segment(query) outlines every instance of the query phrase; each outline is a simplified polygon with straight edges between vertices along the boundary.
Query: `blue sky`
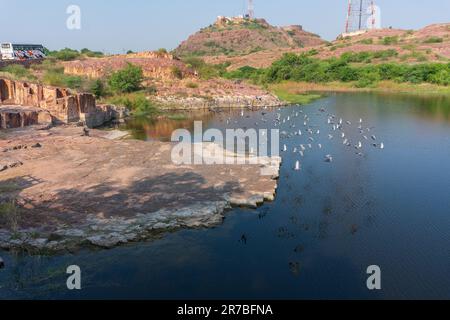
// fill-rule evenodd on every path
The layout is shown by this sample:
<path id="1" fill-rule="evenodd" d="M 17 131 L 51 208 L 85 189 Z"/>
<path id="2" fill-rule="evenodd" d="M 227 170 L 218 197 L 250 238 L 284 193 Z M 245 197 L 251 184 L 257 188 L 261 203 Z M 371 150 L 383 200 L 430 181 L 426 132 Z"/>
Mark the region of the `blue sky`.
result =
<path id="1" fill-rule="evenodd" d="M 163 48 L 173 49 L 179 43 L 200 28 L 211 24 L 218 15 L 232 16 L 241 14 L 245 7 L 245 0 L 77 0 L 20 0 L 0 0 L 0 42 L 11 42 L 41 43 L 51 49 L 70 47 L 79 49 L 85 47 L 110 53 L 116 53 L 128 50 L 149 50 Z M 346 13 L 346 0 L 254 0 L 256 16 L 266 18 L 271 24 L 278 25 L 301 24 L 305 29 L 320 34 L 324 39 L 332 40 L 343 31 Z M 432 23 L 450 22 L 450 0 L 379 0 L 375 2 L 381 7 L 382 26 L 409 29 L 416 29 Z M 81 22 L 82 30 L 67 30 L 66 25 L 67 16 L 66 9 L 71 4 L 79 5 L 82 11 Z"/>

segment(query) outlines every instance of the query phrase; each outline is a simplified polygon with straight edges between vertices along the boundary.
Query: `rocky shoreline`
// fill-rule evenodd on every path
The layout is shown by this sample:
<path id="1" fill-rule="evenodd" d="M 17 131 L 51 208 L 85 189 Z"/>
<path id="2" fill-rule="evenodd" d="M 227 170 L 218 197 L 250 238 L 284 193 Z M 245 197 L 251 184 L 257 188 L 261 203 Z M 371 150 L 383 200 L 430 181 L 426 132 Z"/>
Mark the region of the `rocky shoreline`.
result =
<path id="1" fill-rule="evenodd" d="M 156 101 L 161 109 L 172 110 L 197 110 L 220 109 L 245 108 L 260 108 L 267 107 L 269 108 L 285 106 L 287 104 L 270 94 L 266 94 L 259 96 L 232 96 L 232 95 L 216 97 L 211 97 L 207 98 L 203 97 L 178 97 L 174 96 L 156 97 Z"/>
<path id="2" fill-rule="evenodd" d="M 15 249 L 37 252 L 56 252 L 76 249 L 86 246 L 109 248 L 128 243 L 150 239 L 156 235 L 181 228 L 202 228 L 220 225 L 227 210 L 235 206 L 256 207 L 266 201 L 274 201 L 281 158 L 259 158 L 258 165 L 196 166 L 175 166 L 170 159 L 172 143 L 148 142 L 129 140 L 109 140 L 123 135 L 92 129 L 89 137 L 83 136 L 79 127 L 65 126 L 44 130 L 34 127 L 6 131 L 0 142 L 0 163 L 14 160 L 17 164 L 0 172 L 1 203 L 14 199 L 19 213 L 15 229 L 10 229 L 6 222 L 0 220 L 0 248 L 8 250 Z M 272 173 L 268 176 L 260 174 L 262 169 Z M 226 154 L 231 157 L 240 157 L 234 154 Z"/>

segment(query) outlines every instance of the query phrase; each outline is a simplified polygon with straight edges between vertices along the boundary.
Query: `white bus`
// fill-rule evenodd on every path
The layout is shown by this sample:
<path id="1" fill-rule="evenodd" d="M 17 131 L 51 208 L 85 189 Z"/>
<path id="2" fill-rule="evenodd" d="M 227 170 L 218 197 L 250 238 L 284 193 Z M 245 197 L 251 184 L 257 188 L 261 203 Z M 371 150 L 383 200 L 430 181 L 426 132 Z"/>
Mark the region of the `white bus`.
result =
<path id="1" fill-rule="evenodd" d="M 45 48 L 41 45 L 21 44 L 3 43 L 0 46 L 0 58 L 4 60 L 28 60 L 41 59 L 45 58 L 44 49 Z"/>

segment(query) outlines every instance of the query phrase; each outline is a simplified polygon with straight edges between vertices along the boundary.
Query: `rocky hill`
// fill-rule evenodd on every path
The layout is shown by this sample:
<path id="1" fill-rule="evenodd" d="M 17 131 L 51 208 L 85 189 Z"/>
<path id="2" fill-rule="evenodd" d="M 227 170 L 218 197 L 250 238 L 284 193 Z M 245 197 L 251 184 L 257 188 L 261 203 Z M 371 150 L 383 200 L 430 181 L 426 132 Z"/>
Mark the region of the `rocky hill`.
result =
<path id="1" fill-rule="evenodd" d="M 365 52 L 385 52 L 390 51 L 391 55 L 380 54 L 380 58 L 372 61 L 373 63 L 390 61 L 394 61 L 402 63 L 417 63 L 431 61 L 448 61 L 450 58 L 450 23 L 444 23 L 442 24 L 434 24 L 418 30 L 386 29 L 373 30 L 354 36 L 344 38 L 340 37 L 334 41 L 329 43 L 323 43 L 315 46 L 302 48 L 287 48 L 269 49 L 239 56 L 209 56 L 205 57 L 205 62 L 216 64 L 226 63 L 230 64 L 229 70 L 232 70 L 247 66 L 258 68 L 267 67 L 280 58 L 285 53 L 291 52 L 298 53 L 306 52 L 312 50 L 316 51 L 315 58 L 326 59 L 334 57 L 340 57 L 342 54 L 350 52 L 354 53 Z"/>
<path id="2" fill-rule="evenodd" d="M 326 43 L 319 36 L 309 32 L 304 31 L 301 26 L 275 27 L 263 19 L 251 20 L 239 17 L 235 18 L 219 17 L 213 25 L 203 29 L 191 36 L 178 47 L 174 50 L 174 54 L 181 57 L 188 56 L 235 56 L 246 55 L 265 50 L 293 49 L 320 45 Z"/>

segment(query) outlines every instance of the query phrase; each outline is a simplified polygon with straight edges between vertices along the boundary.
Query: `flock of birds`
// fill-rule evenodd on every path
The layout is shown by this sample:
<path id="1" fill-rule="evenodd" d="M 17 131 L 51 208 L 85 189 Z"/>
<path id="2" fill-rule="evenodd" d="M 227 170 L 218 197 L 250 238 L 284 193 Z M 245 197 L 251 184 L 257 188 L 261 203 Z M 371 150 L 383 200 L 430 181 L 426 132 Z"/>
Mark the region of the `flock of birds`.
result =
<path id="1" fill-rule="evenodd" d="M 384 150 L 385 146 L 383 142 L 378 143 L 376 136 L 371 133 L 374 128 L 365 126 L 362 117 L 357 123 L 356 128 L 359 133 L 359 138 L 353 142 L 345 130 L 352 130 L 353 122 L 336 117 L 336 115 L 328 113 L 326 119 L 326 123 L 330 130 L 326 137 L 330 140 L 340 139 L 343 146 L 350 148 L 354 148 L 356 155 L 363 156 L 364 145 L 363 141 L 371 141 L 371 146 Z M 312 124 L 309 116 L 303 114 L 303 110 L 293 111 L 293 113 L 282 120 L 280 112 L 276 115 L 275 126 L 287 126 L 294 131 L 292 132 L 281 131 L 281 136 L 288 139 L 305 136 L 307 143 L 300 144 L 292 149 L 293 153 L 297 153 L 303 158 L 306 151 L 316 145 L 319 150 L 323 148 L 321 143 L 315 144 L 317 137 L 321 135 L 321 131 L 319 127 Z M 295 119 L 303 116 L 303 128 L 296 128 Z M 333 162 L 333 156 L 327 153 L 324 157 L 324 161 L 328 163 Z M 298 171 L 301 170 L 301 163 L 298 159 L 295 164 L 294 170 Z M 320 108 L 318 115 L 327 113 L 325 108 Z M 288 148 L 284 143 L 282 152 L 289 152 Z"/>
<path id="2" fill-rule="evenodd" d="M 319 126 L 313 124 L 309 115 L 305 114 L 302 109 L 295 109 L 288 116 L 282 117 L 281 109 L 279 109 L 273 121 L 274 127 L 283 128 L 289 127 L 288 131 L 284 130 L 280 132 L 280 139 L 291 139 L 298 138 L 299 142 L 291 151 L 285 143 L 282 147 L 282 153 L 292 152 L 299 155 L 302 159 L 308 151 L 316 146 L 319 150 L 323 149 L 323 145 L 319 141 L 319 137 L 324 134 L 321 130 Z M 356 156 L 364 156 L 364 148 L 369 146 L 383 150 L 385 146 L 383 142 L 378 142 L 378 138 L 372 133 L 374 127 L 367 126 L 362 118 L 355 124 L 350 121 L 340 118 L 333 114 L 327 112 L 326 108 L 322 107 L 318 111 L 317 115 L 326 115 L 326 124 L 329 128 L 329 132 L 326 137 L 329 140 L 339 140 L 344 147 L 355 149 Z M 324 161 L 328 163 L 333 162 L 333 156 L 327 153 L 324 157 Z M 294 167 L 295 171 L 301 171 L 301 161 L 297 160 Z M 261 122 L 266 124 L 269 120 L 265 118 L 268 113 L 263 111 Z M 355 139 L 350 137 L 353 132 L 348 130 L 357 130 L 359 136 Z M 241 118 L 245 118 L 245 112 L 241 110 Z M 227 124 L 230 124 L 232 118 L 228 118 Z M 255 121 L 255 126 L 258 127 L 259 123 Z M 234 123 L 238 123 L 237 119 Z M 249 153 L 253 153 L 252 149 Z"/>

